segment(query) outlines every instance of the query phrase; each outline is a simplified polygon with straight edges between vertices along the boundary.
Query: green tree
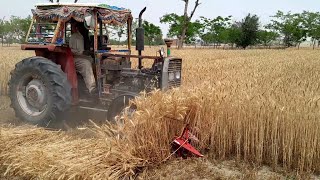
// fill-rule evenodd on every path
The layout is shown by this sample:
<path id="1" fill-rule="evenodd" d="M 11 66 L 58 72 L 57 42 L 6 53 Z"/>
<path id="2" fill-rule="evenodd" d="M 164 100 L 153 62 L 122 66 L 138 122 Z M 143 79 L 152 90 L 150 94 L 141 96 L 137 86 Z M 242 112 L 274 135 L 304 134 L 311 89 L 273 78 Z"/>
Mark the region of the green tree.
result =
<path id="1" fill-rule="evenodd" d="M 191 21 L 193 17 L 196 10 L 200 4 L 199 0 L 195 0 L 195 5 L 189 16 L 188 13 L 188 8 L 190 0 L 181 0 L 185 2 L 184 13 L 183 18 L 183 22 L 181 28 L 181 36 L 180 34 L 178 49 L 183 48 L 183 44 L 185 41 L 186 36 L 188 36 L 188 32 L 190 32 L 190 30 L 188 29 L 192 28 L 192 24 Z M 194 28 L 193 29 L 194 31 Z"/>
<path id="2" fill-rule="evenodd" d="M 300 43 L 306 40 L 308 30 L 304 27 L 304 18 L 302 14 L 298 14 L 298 13 L 293 14 L 290 12 L 286 13 L 286 14 L 281 11 L 277 11 L 276 15 L 272 16 L 271 24 L 267 26 L 278 32 L 282 35 L 283 39 L 283 43 L 288 47 L 293 46 L 300 46 Z"/>
<path id="3" fill-rule="evenodd" d="M 30 25 L 32 21 L 32 17 L 30 15 L 26 18 L 24 18 L 20 19 L 19 26 L 22 31 L 20 35 L 21 35 L 21 37 L 20 41 L 24 41 L 27 35 Z"/>
<path id="4" fill-rule="evenodd" d="M 5 18 L 1 19 L 0 22 L 0 33 L 7 42 L 7 43 L 11 43 L 12 40 L 15 40 L 15 42 L 22 42 L 25 40 L 31 21 L 31 16 L 29 16 L 26 18 L 22 18 L 15 16 L 11 16 L 9 20 L 5 20 Z"/>
<path id="5" fill-rule="evenodd" d="M 159 44 L 159 39 L 163 40 L 162 39 L 162 32 L 159 26 L 154 25 L 154 24 L 147 21 L 144 21 L 143 26 L 145 30 L 145 36 L 148 41 L 148 42 L 150 46 L 156 44 L 157 41 Z"/>
<path id="6" fill-rule="evenodd" d="M 132 45 L 135 45 L 136 41 L 136 29 L 137 29 L 139 25 L 138 24 L 138 20 L 136 19 L 137 20 L 133 20 L 132 25 Z"/>
<path id="7" fill-rule="evenodd" d="M 275 32 L 266 30 L 259 30 L 258 33 L 257 38 L 258 42 L 264 45 L 265 46 L 271 45 L 271 42 L 276 40 L 279 36 L 279 34 Z"/>
<path id="8" fill-rule="evenodd" d="M 163 23 L 169 24 L 169 31 L 167 35 L 170 37 L 175 37 L 179 39 L 179 42 L 181 42 L 181 36 L 183 29 L 184 20 L 184 16 L 180 16 L 174 13 L 170 13 L 172 14 L 167 14 L 160 18 L 160 22 Z M 198 21 L 194 21 L 196 22 L 190 22 L 188 23 L 188 27 L 186 33 L 185 32 L 184 42 L 189 43 L 193 42 L 195 39 L 200 33 L 201 27 L 202 29 L 202 24 Z"/>
<path id="9" fill-rule="evenodd" d="M 0 19 L 0 34 L 1 36 L 4 32 L 4 29 L 5 21 L 3 16 L 3 19 Z"/>
<path id="10" fill-rule="evenodd" d="M 12 43 L 13 35 L 14 27 L 10 21 L 6 20 L 4 20 L 3 24 L 3 28 L 2 32 L 3 32 L 2 36 L 3 38 L 6 42 L 8 46 Z"/>
<path id="11" fill-rule="evenodd" d="M 302 14 L 303 20 L 302 18 L 304 28 L 305 28 L 307 32 L 307 36 L 312 38 L 313 44 L 313 48 L 314 50 L 315 46 L 317 40 L 319 43 L 320 37 L 320 13 L 318 12 L 312 12 L 304 11 Z"/>
<path id="12" fill-rule="evenodd" d="M 2 47 L 4 43 L 4 39 L 5 27 L 5 21 L 3 16 L 3 19 L 0 19 L 0 36 L 2 45 Z"/>
<path id="13" fill-rule="evenodd" d="M 206 43 L 218 43 L 216 44 L 222 43 L 227 41 L 226 31 L 231 24 L 231 17 L 233 16 L 223 17 L 219 16 L 214 19 L 210 19 L 203 17 L 201 17 L 202 28 L 201 31 L 201 39 Z"/>
<path id="14" fill-rule="evenodd" d="M 195 30 L 199 28 L 200 23 L 198 22 L 191 22 L 192 19 L 197 9 L 200 4 L 199 0 L 195 0 L 195 4 L 193 10 L 192 10 L 190 15 L 188 15 L 188 12 L 190 0 L 181 0 L 185 3 L 184 10 L 184 14 L 181 16 L 178 15 L 173 13 L 164 15 L 161 19 L 161 23 L 168 23 L 170 26 L 171 31 L 168 35 L 177 37 L 179 40 L 178 49 L 183 48 L 183 42 L 190 43 L 191 37 Z M 197 26 L 198 27 L 193 27 L 193 26 Z M 179 34 L 176 33 L 179 32 Z"/>
<path id="15" fill-rule="evenodd" d="M 121 39 L 122 37 L 125 33 L 125 27 L 123 26 L 115 26 L 110 28 L 111 31 L 109 33 L 109 38 L 111 34 L 111 36 L 117 36 L 118 39 L 116 41 L 118 41 L 117 43 L 120 47 L 121 43 Z M 115 41 L 113 40 L 110 39 L 110 43 L 114 43 Z"/>
<path id="16" fill-rule="evenodd" d="M 242 36 L 241 24 L 239 22 L 235 22 L 230 28 L 226 29 L 226 32 L 227 42 L 231 44 L 231 45 L 233 48 L 235 44 L 238 47 L 241 41 L 241 39 L 243 35 Z"/>
<path id="17" fill-rule="evenodd" d="M 254 15 L 248 14 L 242 21 L 240 24 L 241 34 L 240 38 L 238 40 L 237 45 L 245 49 L 247 47 L 250 45 L 252 45 L 257 42 L 256 41 L 258 36 L 259 24 L 259 19 L 257 15 Z"/>
<path id="18" fill-rule="evenodd" d="M 120 26 L 119 25 L 117 33 L 119 41 L 120 43 L 121 41 L 122 34 L 123 36 L 125 32 L 124 27 Z"/>

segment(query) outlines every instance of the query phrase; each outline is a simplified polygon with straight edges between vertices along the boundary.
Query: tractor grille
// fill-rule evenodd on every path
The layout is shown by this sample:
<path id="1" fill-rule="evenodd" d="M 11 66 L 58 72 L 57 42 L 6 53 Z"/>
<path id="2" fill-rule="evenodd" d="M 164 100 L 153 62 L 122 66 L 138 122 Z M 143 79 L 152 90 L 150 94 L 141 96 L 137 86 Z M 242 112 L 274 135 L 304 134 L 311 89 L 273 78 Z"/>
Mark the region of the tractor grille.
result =
<path id="1" fill-rule="evenodd" d="M 172 73 L 173 71 L 173 73 L 180 72 L 180 79 L 175 79 L 174 81 L 170 81 L 168 82 L 168 86 L 169 88 L 173 88 L 181 86 L 181 77 L 182 79 L 181 75 L 182 65 L 182 60 L 180 59 L 176 59 L 174 60 L 170 60 L 168 69 L 168 73 Z"/>

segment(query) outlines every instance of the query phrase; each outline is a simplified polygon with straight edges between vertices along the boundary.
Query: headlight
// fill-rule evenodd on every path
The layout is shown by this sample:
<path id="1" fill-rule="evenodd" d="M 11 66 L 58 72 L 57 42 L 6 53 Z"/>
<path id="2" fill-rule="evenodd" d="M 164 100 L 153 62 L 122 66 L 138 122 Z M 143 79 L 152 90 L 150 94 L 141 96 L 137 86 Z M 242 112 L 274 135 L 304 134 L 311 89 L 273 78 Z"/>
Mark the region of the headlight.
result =
<path id="1" fill-rule="evenodd" d="M 174 81 L 175 75 L 173 72 L 170 72 L 169 75 L 169 81 Z"/>
<path id="2" fill-rule="evenodd" d="M 180 72 L 176 72 L 175 74 L 175 78 L 178 79 L 182 78 L 181 77 L 181 73 Z"/>

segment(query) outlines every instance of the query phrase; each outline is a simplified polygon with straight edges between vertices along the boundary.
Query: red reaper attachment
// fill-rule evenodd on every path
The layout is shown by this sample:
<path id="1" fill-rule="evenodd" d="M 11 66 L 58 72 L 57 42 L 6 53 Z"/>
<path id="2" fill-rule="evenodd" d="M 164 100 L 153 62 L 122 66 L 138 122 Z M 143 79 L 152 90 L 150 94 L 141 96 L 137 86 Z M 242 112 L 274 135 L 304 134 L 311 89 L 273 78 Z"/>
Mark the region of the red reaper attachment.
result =
<path id="1" fill-rule="evenodd" d="M 174 153 L 175 153 L 179 156 L 185 158 L 193 156 L 199 157 L 203 157 L 203 155 L 190 144 L 191 140 L 200 141 L 190 132 L 189 128 L 189 124 L 187 124 L 183 131 L 182 135 L 181 136 L 176 138 L 172 143 L 172 148 Z"/>

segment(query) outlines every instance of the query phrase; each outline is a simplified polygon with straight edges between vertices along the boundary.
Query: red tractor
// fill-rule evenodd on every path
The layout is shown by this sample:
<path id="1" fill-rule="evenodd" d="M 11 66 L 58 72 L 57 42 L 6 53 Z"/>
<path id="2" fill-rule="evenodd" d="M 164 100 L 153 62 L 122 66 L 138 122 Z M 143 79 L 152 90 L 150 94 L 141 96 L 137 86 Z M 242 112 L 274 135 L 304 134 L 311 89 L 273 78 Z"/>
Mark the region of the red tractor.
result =
<path id="1" fill-rule="evenodd" d="M 181 75 L 182 59 L 170 56 L 170 47 L 171 41 L 166 41 L 168 48 L 168 56 L 164 57 L 163 49 L 159 51 L 160 56 L 145 56 L 140 53 L 144 50 L 144 30 L 141 25 L 143 12 L 147 9 L 142 10 L 139 17 L 139 26 L 136 30 L 136 49 L 139 55 L 132 55 L 131 47 L 132 41 L 132 16 L 130 10 L 104 4 L 49 3 L 36 5 L 36 9 L 32 10 L 33 18 L 25 43 L 21 46 L 22 50 L 35 50 L 35 56 L 27 58 L 16 64 L 15 68 L 12 72 L 9 83 L 11 103 L 17 117 L 26 122 L 43 126 L 48 126 L 52 122 L 58 122 L 63 114 L 73 107 L 95 111 L 105 112 L 108 120 L 112 121 L 116 116 L 120 114 L 133 98 L 143 91 L 149 92 L 155 89 L 164 90 L 181 86 Z M 69 43 L 72 30 L 71 22 L 76 22 L 84 27 L 81 33 L 84 40 L 84 50 L 93 58 L 92 67 L 96 85 L 96 92 L 93 96 L 84 85 L 83 77 L 76 70 L 74 54 Z M 106 43 L 108 38 L 107 26 L 123 26 L 127 26 L 127 49 L 113 49 Z M 142 61 L 150 58 L 154 62 L 151 68 L 142 67 Z M 138 67 L 132 68 L 131 61 L 132 57 L 138 59 Z"/>

